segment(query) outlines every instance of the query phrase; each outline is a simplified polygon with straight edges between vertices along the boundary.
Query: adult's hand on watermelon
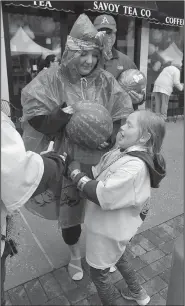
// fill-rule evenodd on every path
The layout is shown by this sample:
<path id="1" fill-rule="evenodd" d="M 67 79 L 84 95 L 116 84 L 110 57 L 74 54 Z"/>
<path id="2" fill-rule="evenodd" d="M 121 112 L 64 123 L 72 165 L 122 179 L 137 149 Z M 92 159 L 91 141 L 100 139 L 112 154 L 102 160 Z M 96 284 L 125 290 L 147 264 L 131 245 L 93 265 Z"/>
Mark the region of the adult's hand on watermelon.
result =
<path id="1" fill-rule="evenodd" d="M 68 114 L 73 114 L 74 112 L 74 110 L 72 106 L 68 106 L 64 108 L 62 108 L 62 111 Z"/>
<path id="2" fill-rule="evenodd" d="M 110 145 L 108 142 L 104 142 L 97 147 L 99 148 L 97 149 L 102 150 L 106 148 Z"/>
<path id="3" fill-rule="evenodd" d="M 140 94 L 132 90 L 128 92 L 129 94 L 132 99 L 133 104 L 137 104 L 141 102 L 142 100 L 143 102 L 144 94 L 145 93 Z"/>

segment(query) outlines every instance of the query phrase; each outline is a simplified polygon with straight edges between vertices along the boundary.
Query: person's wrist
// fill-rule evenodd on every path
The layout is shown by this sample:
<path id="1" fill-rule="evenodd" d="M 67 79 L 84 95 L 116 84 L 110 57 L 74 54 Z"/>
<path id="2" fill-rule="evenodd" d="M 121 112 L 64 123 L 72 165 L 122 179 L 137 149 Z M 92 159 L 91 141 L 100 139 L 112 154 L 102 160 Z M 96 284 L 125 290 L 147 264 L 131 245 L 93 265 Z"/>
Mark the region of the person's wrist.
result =
<path id="1" fill-rule="evenodd" d="M 85 176 L 87 175 L 83 172 L 80 172 L 80 173 L 76 175 L 73 181 L 73 183 L 77 185 L 78 184 L 79 180 Z"/>
<path id="2" fill-rule="evenodd" d="M 92 180 L 88 177 L 86 176 L 84 176 L 78 181 L 77 186 L 77 188 L 81 191 L 83 192 L 83 190 L 86 184 L 90 181 Z"/>
<path id="3" fill-rule="evenodd" d="M 70 177 L 73 181 L 77 175 L 81 173 L 82 172 L 78 169 L 73 170 L 70 174 Z"/>

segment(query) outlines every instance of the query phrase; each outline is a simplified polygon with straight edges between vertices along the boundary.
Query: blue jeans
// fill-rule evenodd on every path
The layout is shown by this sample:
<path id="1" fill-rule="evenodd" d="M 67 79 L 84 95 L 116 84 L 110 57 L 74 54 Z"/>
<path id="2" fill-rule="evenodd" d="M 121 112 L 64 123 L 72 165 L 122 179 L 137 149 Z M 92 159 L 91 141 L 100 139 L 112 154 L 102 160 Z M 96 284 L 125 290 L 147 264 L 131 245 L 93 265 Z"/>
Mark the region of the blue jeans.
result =
<path id="1" fill-rule="evenodd" d="M 110 268 L 104 269 L 106 270 L 96 269 L 90 266 L 90 272 L 92 280 L 94 283 L 96 287 L 99 296 L 101 300 L 103 305 L 115 305 L 115 301 L 118 297 L 118 292 L 111 280 L 109 269 Z M 122 256 L 116 264 L 117 267 L 119 271 L 125 280 L 131 292 L 137 294 L 143 289 L 138 280 L 136 276 L 136 273 L 132 267 L 130 263 L 127 255 L 125 251 Z"/>

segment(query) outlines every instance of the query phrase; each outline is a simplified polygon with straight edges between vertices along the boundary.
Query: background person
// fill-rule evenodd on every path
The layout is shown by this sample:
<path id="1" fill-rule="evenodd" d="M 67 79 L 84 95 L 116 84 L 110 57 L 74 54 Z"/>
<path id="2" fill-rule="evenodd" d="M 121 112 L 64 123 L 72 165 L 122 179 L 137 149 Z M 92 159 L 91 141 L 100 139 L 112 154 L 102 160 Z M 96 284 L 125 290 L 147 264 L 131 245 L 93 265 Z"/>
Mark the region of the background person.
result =
<path id="1" fill-rule="evenodd" d="M 98 31 L 105 31 L 106 33 L 107 38 L 108 42 L 108 46 L 106 51 L 107 55 L 104 61 L 103 66 L 104 69 L 109 72 L 117 79 L 119 78 L 120 74 L 124 71 L 131 69 L 137 69 L 136 65 L 135 64 L 128 56 L 117 50 L 114 46 L 116 39 L 117 26 L 116 23 L 115 19 L 110 15 L 103 14 L 96 17 L 94 21 L 94 25 Z M 142 104 L 144 101 L 145 94 L 139 94 L 134 91 L 130 91 L 129 93 L 133 100 L 133 108 L 136 109 L 138 108 L 138 105 Z"/>
<path id="2" fill-rule="evenodd" d="M 49 55 L 43 60 L 42 61 L 39 68 L 39 72 L 44 69 L 44 70 L 49 68 L 50 67 L 57 66 L 59 65 L 59 61 L 56 55 L 52 54 Z"/>
<path id="3" fill-rule="evenodd" d="M 167 115 L 169 99 L 173 91 L 173 87 L 176 87 L 181 92 L 184 88 L 184 84 L 180 84 L 180 74 L 181 64 L 178 63 L 174 60 L 169 66 L 164 68 L 157 78 L 154 84 L 153 92 L 155 99 L 155 112 L 160 114 L 163 116 L 164 120 L 167 120 Z"/>
<path id="4" fill-rule="evenodd" d="M 65 50 L 62 57 L 61 66 L 58 68 L 49 69 L 40 74 L 27 86 L 22 90 L 23 119 L 26 124 L 23 136 L 27 148 L 40 149 L 46 137 L 54 136 L 55 140 L 54 146 L 54 150 L 61 154 L 65 151 L 85 165 L 96 165 L 105 151 L 114 143 L 114 139 L 120 126 L 122 118 L 125 121 L 127 117 L 133 111 L 131 98 L 121 87 L 112 75 L 108 72 L 102 69 L 102 41 L 97 31 L 87 16 L 83 13 L 76 21 L 67 39 Z M 73 140 L 69 140 L 65 133 L 65 127 L 71 118 L 71 114 L 64 114 L 63 106 L 64 102 L 72 113 L 76 106 L 80 104 L 83 109 L 83 104 L 88 103 L 95 103 L 105 107 L 109 113 L 113 121 L 114 128 L 112 136 L 109 143 L 105 142 L 97 149 L 93 150 L 86 147 L 75 144 Z M 84 205 L 79 196 L 77 189 L 71 183 L 70 179 L 64 179 L 63 184 L 65 191 L 61 193 L 61 203 L 59 220 L 64 241 L 69 246 L 71 259 L 68 268 L 69 273 L 72 278 L 79 281 L 83 276 L 83 271 L 81 265 L 79 242 L 81 231 L 81 224 L 84 218 Z"/>

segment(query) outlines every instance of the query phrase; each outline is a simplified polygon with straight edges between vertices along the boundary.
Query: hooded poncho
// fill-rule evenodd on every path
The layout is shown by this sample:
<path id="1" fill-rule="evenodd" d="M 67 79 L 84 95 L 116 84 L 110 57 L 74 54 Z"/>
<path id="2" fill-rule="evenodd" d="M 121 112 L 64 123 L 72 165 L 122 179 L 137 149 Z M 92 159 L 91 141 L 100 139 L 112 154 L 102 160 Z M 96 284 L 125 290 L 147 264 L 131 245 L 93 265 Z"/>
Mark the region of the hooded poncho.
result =
<path id="1" fill-rule="evenodd" d="M 61 65 L 58 69 L 52 68 L 40 72 L 22 91 L 21 101 L 23 108 L 23 139 L 30 149 L 38 151 L 39 143 L 48 144 L 48 139 L 42 134 L 33 129 L 29 124 L 28 120 L 40 115 L 47 115 L 58 106 L 64 104 L 65 101 L 67 105 L 74 105 L 80 102 L 88 102 L 102 104 L 110 113 L 114 122 L 128 116 L 133 111 L 131 99 L 127 93 L 123 91 L 113 76 L 109 73 L 101 69 L 101 55 L 95 69 L 86 77 L 82 77 L 78 72 L 76 65 L 80 57 L 83 50 L 102 49 L 102 44 L 100 35 L 95 28 L 87 16 L 83 13 L 76 21 L 67 39 L 66 47 L 62 57 Z M 45 149 L 45 145 L 40 145 L 41 150 Z M 30 142 L 34 145 L 30 147 Z M 95 162 L 95 163 L 99 161 L 99 157 Z"/>
<path id="2" fill-rule="evenodd" d="M 95 28 L 87 16 L 82 13 L 75 23 L 67 39 L 66 46 L 62 58 L 61 65 L 58 69 L 52 68 L 42 71 L 23 89 L 22 94 L 21 101 L 23 108 L 23 130 L 24 128 L 23 138 L 26 146 L 32 146 L 32 150 L 44 150 L 49 142 L 46 136 L 35 130 L 29 125 L 28 120 L 36 116 L 50 114 L 56 107 L 65 103 L 72 106 L 78 103 L 84 103 L 88 102 L 101 104 L 108 110 L 112 118 L 113 122 L 127 117 L 133 111 L 131 98 L 120 86 L 114 77 L 109 73 L 101 68 L 102 52 L 103 47 L 102 36 Z M 60 153 L 66 152 L 74 159 L 85 164 L 90 164 L 94 165 L 98 163 L 103 152 L 96 150 L 90 150 L 76 145 L 65 137 L 65 131 L 55 135 L 55 150 Z M 100 50 L 100 56 L 97 64 L 93 71 L 84 78 L 78 72 L 76 64 L 79 60 L 81 55 L 84 50 L 92 50 L 95 48 Z M 71 223 L 79 223 L 79 220 Z"/>

